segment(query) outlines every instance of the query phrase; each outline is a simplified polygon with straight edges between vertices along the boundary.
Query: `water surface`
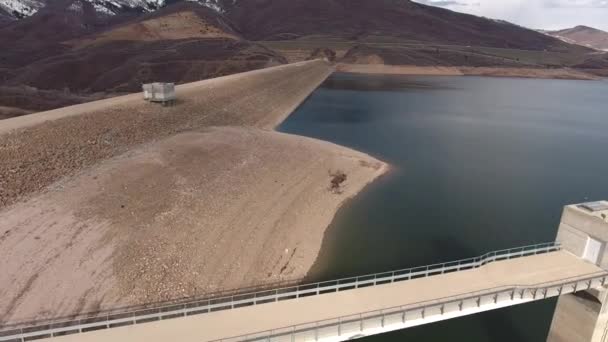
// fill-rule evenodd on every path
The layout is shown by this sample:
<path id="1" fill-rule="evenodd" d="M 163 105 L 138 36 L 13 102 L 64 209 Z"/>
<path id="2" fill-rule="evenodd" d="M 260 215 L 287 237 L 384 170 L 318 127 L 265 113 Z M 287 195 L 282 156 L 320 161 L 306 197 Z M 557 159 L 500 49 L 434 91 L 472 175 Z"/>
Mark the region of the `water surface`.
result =
<path id="1" fill-rule="evenodd" d="M 281 131 L 327 140 L 366 152 L 391 164 L 391 173 L 375 182 L 341 209 L 327 232 L 319 257 L 311 272 L 311 280 L 324 280 L 422 265 L 476 256 L 489 251 L 555 240 L 562 205 L 571 203 L 608 198 L 608 82 L 567 81 L 469 77 L 419 77 L 372 75 L 334 74 L 293 114 L 280 127 Z M 545 341 L 556 301 L 548 300 L 374 337 L 365 340 L 390 341 Z"/>

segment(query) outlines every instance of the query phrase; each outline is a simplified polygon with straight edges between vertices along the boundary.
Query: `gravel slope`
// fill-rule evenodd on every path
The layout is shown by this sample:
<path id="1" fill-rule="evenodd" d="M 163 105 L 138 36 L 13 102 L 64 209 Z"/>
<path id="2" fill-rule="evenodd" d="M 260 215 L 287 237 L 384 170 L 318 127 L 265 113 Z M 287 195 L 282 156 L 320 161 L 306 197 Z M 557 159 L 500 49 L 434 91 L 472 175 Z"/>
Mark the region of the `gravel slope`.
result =
<path id="1" fill-rule="evenodd" d="M 316 259 L 326 229 L 340 205 L 387 169 L 385 164 L 365 154 L 322 141 L 278 133 L 271 130 L 296 108 L 333 70 L 326 62 L 314 61 L 264 70 L 181 86 L 178 91 L 180 102 L 172 108 L 146 103 L 136 95 L 106 100 L 9 120 L 0 136 L 0 197 L 0 324 L 50 318 L 87 312 L 180 299 L 216 291 L 302 278 Z M 332 171 L 345 171 L 347 178 L 338 191 L 331 191 Z"/>
<path id="2" fill-rule="evenodd" d="M 250 72 L 212 80 L 183 85 L 178 88 L 179 100 L 174 107 L 164 107 L 141 100 L 140 94 L 130 95 L 7 120 L 0 123 L 0 208 L 6 206 L 27 195 L 41 190 L 63 177 L 97 162 L 123 153 L 136 145 L 169 136 L 181 132 L 208 126 L 239 125 L 271 128 L 278 124 L 330 74 L 332 69 L 326 62 L 314 61 Z"/>

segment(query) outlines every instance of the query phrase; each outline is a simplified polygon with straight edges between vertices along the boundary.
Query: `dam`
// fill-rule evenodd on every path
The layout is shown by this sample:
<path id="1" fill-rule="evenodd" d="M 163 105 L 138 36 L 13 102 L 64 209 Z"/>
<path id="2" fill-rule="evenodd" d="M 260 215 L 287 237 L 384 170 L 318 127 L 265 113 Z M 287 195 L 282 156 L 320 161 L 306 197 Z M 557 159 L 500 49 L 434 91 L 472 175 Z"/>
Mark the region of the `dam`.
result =
<path id="1" fill-rule="evenodd" d="M 128 338 L 136 338 L 141 331 L 141 338 L 150 338 L 166 327 L 165 323 L 178 327 L 181 332 L 191 319 L 203 320 L 214 326 L 215 335 L 207 336 L 210 330 L 192 333 L 193 338 L 218 340 L 227 339 L 297 339 L 296 332 L 304 339 L 336 338 L 340 339 L 373 336 L 378 333 L 392 331 L 410 331 L 428 323 L 444 321 L 449 322 L 458 317 L 479 317 L 469 315 L 494 309 L 532 305 L 527 303 L 555 303 L 551 298 L 572 293 L 589 292 L 601 301 L 601 289 L 605 283 L 604 270 L 601 266 L 602 238 L 597 236 L 595 232 L 588 233 L 587 240 L 577 241 L 575 245 L 569 245 L 572 235 L 559 239 L 555 242 L 521 248 L 508 248 L 521 245 L 518 239 L 525 243 L 540 241 L 551 241 L 555 239 L 554 226 L 541 224 L 534 229 L 521 225 L 514 225 L 508 234 L 497 234 L 499 238 L 482 243 L 475 243 L 475 238 L 469 241 L 483 252 L 497 250 L 476 258 L 458 260 L 459 255 L 481 255 L 474 252 L 449 248 L 434 248 L 428 251 L 425 244 L 419 244 L 419 248 L 399 248 L 409 253 L 418 253 L 428 259 L 419 263 L 416 258 L 391 257 L 392 262 L 412 264 L 387 268 L 374 266 L 376 255 L 362 253 L 355 258 L 328 258 L 322 254 L 333 249 L 324 248 L 311 275 L 312 279 L 323 272 L 324 263 L 361 260 L 357 267 L 366 266 L 385 273 L 357 272 L 342 268 L 345 274 L 318 280 L 296 287 L 278 287 L 255 293 L 237 293 L 231 298 L 198 298 L 195 302 L 177 303 L 172 306 L 132 311 L 103 311 L 96 315 L 83 317 L 75 316 L 72 320 L 50 321 L 40 320 L 25 328 L 17 325 L 2 330 L 2 340 L 30 340 L 42 338 L 72 339 L 93 338 L 107 338 L 109 334 L 135 333 Z M 345 311 L 325 310 L 327 315 L 318 316 L 318 308 L 304 311 L 316 313 L 294 317 L 285 316 L 278 327 L 272 322 L 267 321 L 255 322 L 246 312 L 258 317 L 257 310 L 275 310 L 274 304 L 297 305 L 290 310 L 298 311 L 297 306 L 301 303 L 313 302 L 328 298 L 343 303 L 345 296 L 351 297 L 349 301 L 361 305 L 345 306 Z M 340 155 L 350 161 L 352 170 L 366 169 L 365 178 L 380 174 L 382 164 L 365 155 L 342 149 Z M 447 237 L 477 238 L 490 237 L 509 222 L 495 219 L 482 230 L 452 230 L 436 231 Z M 151 145 L 160 149 L 161 155 L 180 155 L 174 153 L 175 143 L 194 143 L 199 146 L 213 146 L 213 139 L 203 138 L 197 134 L 185 134 L 159 145 Z M 206 137 L 229 137 L 253 136 L 255 142 L 273 135 L 253 129 L 214 129 L 203 132 Z M 289 112 L 280 108 L 274 114 L 276 118 L 263 118 L 263 110 L 253 98 L 246 106 L 255 110 L 260 116 L 251 121 L 263 127 L 273 127 Z M 243 330 L 224 333 L 220 324 L 211 324 L 217 314 L 254 322 L 243 326 Z M 383 153 L 374 153 L 364 146 L 342 143 L 379 156 L 397 166 L 387 177 L 380 180 L 378 187 L 388 183 L 396 172 L 417 172 L 414 167 L 399 169 L 399 163 L 393 163 L 391 156 Z M 451 133 L 444 131 L 434 136 L 451 138 L 468 135 L 459 133 L 462 124 L 470 124 L 470 117 L 450 117 L 454 129 Z M 427 224 L 408 231 L 411 245 L 421 242 L 420 232 L 427 233 L 431 227 L 444 228 L 443 224 L 436 225 L 431 219 Z M 520 272 L 521 283 L 513 284 L 508 277 L 497 275 L 520 268 L 529 263 L 534 266 L 532 273 Z M 357 127 L 366 122 L 366 114 L 361 111 L 354 111 L 351 115 L 342 117 L 351 125 Z M 415 293 L 421 289 L 432 289 L 433 293 L 422 296 L 425 300 L 415 301 L 411 298 L 392 298 L 402 292 Z M 455 289 L 458 293 L 442 293 L 443 287 L 428 285 L 438 280 L 465 284 Z M 459 225 L 454 219 L 453 214 L 461 215 L 465 212 L 447 212 L 439 210 L 433 218 L 446 218 L 445 222 L 458 229 Z M 483 220 L 499 218 L 495 212 L 481 206 L 472 218 Z M 469 172 L 470 178 L 460 178 L 458 174 L 437 179 L 453 179 L 462 182 L 461 187 L 470 179 L 480 179 L 475 172 Z M 344 134 L 330 117 L 321 118 L 332 125 L 332 133 L 338 139 L 343 138 Z M 319 66 L 319 73 L 310 78 L 311 87 L 322 80 L 328 68 Z M 306 90 L 296 94 L 300 100 L 286 103 L 284 107 L 293 108 L 306 96 Z M 368 234 L 370 244 L 382 236 L 395 240 L 396 235 Z M 479 279 L 474 285 L 458 280 L 459 274 Z M 408 187 L 393 187 L 418 196 L 425 193 Z M 331 79 L 327 82 L 341 91 L 353 85 L 336 83 Z M 418 95 L 432 87 L 423 84 L 415 83 Z M 556 215 L 557 211 L 539 211 L 539 217 Z M 222 120 L 218 117 L 205 118 L 211 125 Z M 377 255 L 390 256 L 391 244 L 387 244 L 388 248 Z M 370 305 L 365 299 L 360 302 L 355 298 L 370 298 L 370 302 L 378 302 L 380 306 Z M 381 231 L 391 226 L 383 224 L 371 227 Z M 378 291 L 392 293 L 391 299 L 378 295 Z M 442 147 L 445 141 L 435 140 L 431 146 Z M 327 177 L 326 170 L 320 170 L 326 178 L 321 177 L 318 185 L 322 185 Z M 472 194 L 471 188 L 466 191 L 455 191 L 454 194 Z M 157 113 L 171 122 L 176 122 L 164 113 Z M 179 114 L 179 105 L 169 110 Z M 279 129 L 286 131 L 285 127 L 289 127 L 289 120 Z M 476 157 L 489 157 L 482 154 L 468 153 Z M 46 304 L 52 311 L 54 302 L 50 301 Z M 449 153 L 440 153 L 441 158 L 450 157 Z M 444 168 L 444 170 L 457 171 L 458 167 Z M 332 206 L 342 203 L 333 198 Z M 166 334 L 178 333 L 170 328 Z M 515 209 L 504 205 L 501 210 Z M 533 217 L 528 217 L 529 224 L 535 221 Z M 441 206 L 431 206 L 430 209 L 441 209 Z M 295 69 L 279 68 L 278 70 L 290 71 Z M 457 151 L 448 149 L 453 157 Z M 444 246 L 459 247 L 458 243 Z M 349 179 L 354 174 L 349 168 Z M 553 231 L 552 236 L 547 236 L 547 231 Z M 213 88 L 213 82 L 204 84 Z M 600 163 L 595 171 L 603 169 Z M 400 204 L 402 211 L 405 203 L 394 202 Z M 463 161 L 462 165 L 475 165 Z M 418 128 L 414 119 L 412 127 Z M 392 117 L 392 123 L 396 122 L 397 117 Z M 37 120 L 26 122 L 22 122 L 28 125 Z M 218 113 L 227 110 L 220 107 Z M 416 147 L 407 151 L 419 151 Z M 510 190 L 522 190 L 512 186 Z M 69 121 L 56 122 L 63 125 Z M 495 186 L 491 181 L 485 185 Z M 501 220 L 509 215 L 500 215 Z M 193 88 L 191 95 L 197 96 Z M 387 286 L 396 289 L 394 293 Z M 265 97 L 273 92 L 265 92 Z M 379 142 L 383 136 L 377 135 Z M 586 236 L 579 232 L 576 236 Z M 429 263 L 433 265 L 417 267 Z M 370 191 L 374 193 L 375 184 Z M 339 216 L 335 222 L 342 221 Z M 577 230 L 585 232 L 584 227 Z M 518 279 L 517 272 L 512 274 Z M 315 94 L 309 99 L 315 100 Z M 300 108 L 305 108 L 311 101 Z M 361 212 L 374 213 L 370 210 Z M 418 116 L 424 120 L 429 118 Z M 391 133 L 389 129 L 383 133 Z M 310 307 L 320 307 L 315 304 Z"/>

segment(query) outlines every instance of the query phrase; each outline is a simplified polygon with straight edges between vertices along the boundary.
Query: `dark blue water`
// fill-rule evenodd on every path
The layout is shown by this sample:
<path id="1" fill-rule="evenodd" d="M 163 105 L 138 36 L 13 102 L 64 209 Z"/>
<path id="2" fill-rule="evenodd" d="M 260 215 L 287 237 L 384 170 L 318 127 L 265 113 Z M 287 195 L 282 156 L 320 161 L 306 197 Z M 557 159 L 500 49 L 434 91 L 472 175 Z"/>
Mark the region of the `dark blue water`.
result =
<path id="1" fill-rule="evenodd" d="M 476 256 L 489 251 L 554 240 L 562 208 L 565 204 L 608 198 L 608 82 L 541 80 L 464 77 L 419 77 L 334 74 L 280 127 L 281 131 L 323 139 L 366 152 L 391 164 L 393 171 L 370 186 L 340 210 L 326 235 L 320 255 L 310 275 L 311 280 L 324 280 L 373 272 L 378 272 Z M 365 339 L 371 341 L 545 341 L 556 301 L 543 301 Z"/>

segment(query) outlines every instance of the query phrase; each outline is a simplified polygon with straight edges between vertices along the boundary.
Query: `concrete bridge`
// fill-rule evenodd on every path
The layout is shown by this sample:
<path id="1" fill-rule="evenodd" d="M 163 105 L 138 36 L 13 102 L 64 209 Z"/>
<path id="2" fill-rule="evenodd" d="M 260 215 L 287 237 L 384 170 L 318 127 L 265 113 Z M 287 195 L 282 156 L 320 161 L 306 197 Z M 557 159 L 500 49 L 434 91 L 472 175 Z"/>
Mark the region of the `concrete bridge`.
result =
<path id="1" fill-rule="evenodd" d="M 55 341 L 163 341 L 178 339 L 182 341 L 248 341 L 289 342 L 312 341 L 342 341 L 401 329 L 582 291 L 588 291 L 604 303 L 608 284 L 608 256 L 604 252 L 608 238 L 607 202 L 565 207 L 557 242 L 493 252 L 476 258 L 428 266 L 326 282 L 189 302 L 151 309 L 117 312 L 62 321 L 43 322 L 25 327 L 11 327 L 0 331 L 0 341 L 26 341 L 45 338 Z M 605 341 L 607 318 L 600 313 L 592 337 L 593 341 Z"/>

